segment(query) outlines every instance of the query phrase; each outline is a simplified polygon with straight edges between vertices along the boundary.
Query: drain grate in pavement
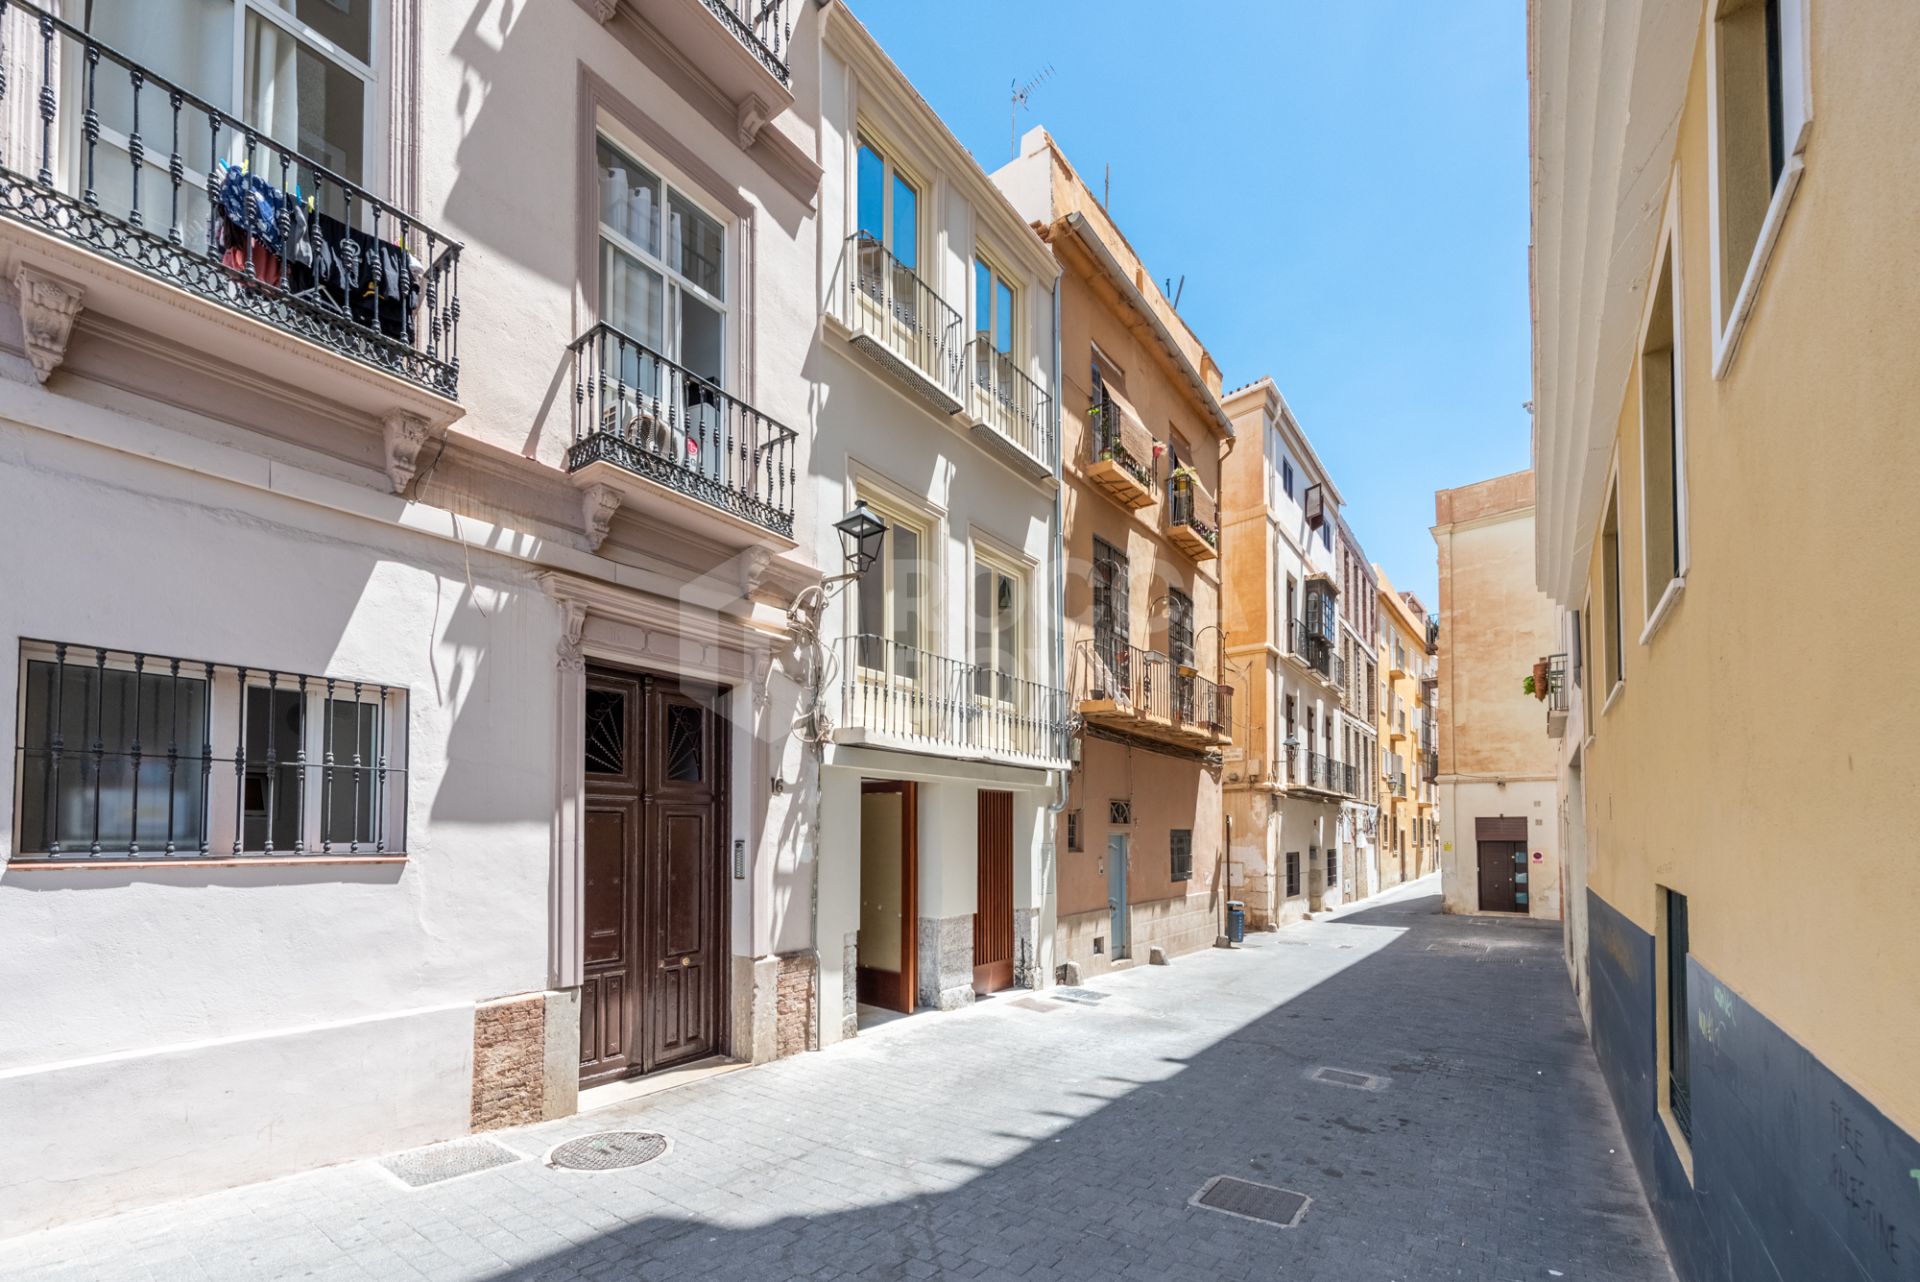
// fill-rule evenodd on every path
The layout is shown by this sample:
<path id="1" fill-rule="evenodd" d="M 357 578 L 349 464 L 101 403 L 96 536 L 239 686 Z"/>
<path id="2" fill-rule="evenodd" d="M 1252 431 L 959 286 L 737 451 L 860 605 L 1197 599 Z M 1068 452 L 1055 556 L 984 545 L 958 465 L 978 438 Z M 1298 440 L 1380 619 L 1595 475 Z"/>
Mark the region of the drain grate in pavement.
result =
<path id="1" fill-rule="evenodd" d="M 420 1188 L 447 1180 L 519 1161 L 523 1156 L 491 1140 L 479 1139 L 463 1139 L 396 1154 L 379 1160 L 378 1164 L 410 1188 Z"/>
<path id="2" fill-rule="evenodd" d="M 1322 1066 L 1311 1071 L 1308 1076 L 1313 1080 L 1328 1084 L 1359 1090 L 1377 1091 L 1385 1088 L 1386 1079 L 1369 1074 Z"/>
<path id="3" fill-rule="evenodd" d="M 1049 996 L 1055 999 L 1086 1004 L 1092 1004 L 1105 1000 L 1110 994 L 1089 989 L 1076 987 L 1056 987 L 1049 991 Z"/>
<path id="4" fill-rule="evenodd" d="M 1008 1003 L 1012 1007 L 1044 1013 L 1049 1013 L 1057 1011 L 1062 1008 L 1057 1002 L 1031 997 L 1015 999 Z"/>
<path id="5" fill-rule="evenodd" d="M 1285 1228 L 1298 1226 L 1313 1199 L 1295 1191 L 1222 1175 L 1211 1178 L 1189 1201 L 1190 1205 Z"/>
<path id="6" fill-rule="evenodd" d="M 668 1144 L 665 1136 L 648 1132 L 603 1132 L 568 1141 L 557 1146 L 547 1157 L 548 1166 L 579 1171 L 605 1171 L 635 1167 L 656 1159 L 667 1151 Z"/>

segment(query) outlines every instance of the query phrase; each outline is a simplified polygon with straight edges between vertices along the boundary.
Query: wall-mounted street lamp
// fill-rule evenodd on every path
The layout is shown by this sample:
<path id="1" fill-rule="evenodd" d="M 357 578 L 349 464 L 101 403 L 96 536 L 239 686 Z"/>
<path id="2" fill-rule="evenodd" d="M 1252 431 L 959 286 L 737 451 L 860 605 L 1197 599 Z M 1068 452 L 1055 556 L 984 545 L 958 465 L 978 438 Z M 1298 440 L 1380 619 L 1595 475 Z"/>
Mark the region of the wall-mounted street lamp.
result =
<path id="1" fill-rule="evenodd" d="M 834 579 L 861 576 L 879 560 L 888 526 L 871 512 L 864 500 L 856 500 L 853 510 L 833 526 L 840 534 L 846 561 L 852 568 L 849 574 L 833 576 Z"/>

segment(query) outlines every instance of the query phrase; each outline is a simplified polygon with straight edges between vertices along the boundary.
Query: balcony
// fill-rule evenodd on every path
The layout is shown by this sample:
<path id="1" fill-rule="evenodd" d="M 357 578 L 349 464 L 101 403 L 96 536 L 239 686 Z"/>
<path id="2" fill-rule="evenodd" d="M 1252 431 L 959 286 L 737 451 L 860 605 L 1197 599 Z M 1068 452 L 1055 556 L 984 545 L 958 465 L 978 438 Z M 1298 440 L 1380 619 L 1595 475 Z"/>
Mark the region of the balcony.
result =
<path id="1" fill-rule="evenodd" d="M 1068 708 L 1065 692 L 985 666 L 941 656 L 874 635 L 844 637 L 840 647 L 840 704 L 832 741 L 837 743 L 1045 769 L 1067 769 Z"/>
<path id="2" fill-rule="evenodd" d="M 1296 618 L 1289 621 L 1287 656 L 1298 666 L 1337 691 L 1344 686 L 1345 678 L 1344 661 L 1326 638 L 1310 633 L 1302 620 Z"/>
<path id="3" fill-rule="evenodd" d="M 1085 721 L 1140 738 L 1196 749 L 1218 748 L 1232 738 L 1233 690 L 1172 664 L 1165 655 L 1128 644 L 1123 638 L 1098 632 L 1077 647 L 1073 683 L 1076 708 Z"/>
<path id="4" fill-rule="evenodd" d="M 1297 767 L 1293 763 L 1295 758 L 1290 755 L 1289 783 L 1293 789 L 1336 797 L 1353 795 L 1355 783 L 1352 767 L 1336 760 L 1325 754 L 1302 750 L 1297 753 Z"/>
<path id="5" fill-rule="evenodd" d="M 1214 499 L 1191 473 L 1181 470 L 1171 477 L 1169 483 L 1168 530 L 1170 539 L 1195 561 L 1211 560 L 1218 556 L 1220 535 L 1217 505 Z"/>
<path id="6" fill-rule="evenodd" d="M 744 547 L 763 542 L 767 533 L 792 541 L 795 488 L 794 432 L 614 327 L 601 322 L 570 344 L 574 395 L 572 441 L 565 467 L 579 486 L 605 485 L 622 502 L 658 515 L 669 525 L 690 527 L 728 546 Z M 597 524 L 603 536 L 610 508 Z"/>
<path id="7" fill-rule="evenodd" d="M 1547 729 L 1550 736 L 1556 739 L 1563 737 L 1570 709 L 1571 685 L 1567 653 L 1548 655 L 1548 677 L 1545 701 L 1547 708 Z"/>
<path id="8" fill-rule="evenodd" d="M 743 133 L 748 133 L 793 105 L 789 64 L 792 29 L 789 10 L 792 0 L 598 0 L 609 18 L 623 7 L 709 81 L 732 106 Z"/>
<path id="9" fill-rule="evenodd" d="M 962 377 L 966 345 L 962 340 L 962 317 L 941 298 L 915 272 L 864 231 L 849 238 L 846 257 L 847 297 L 844 321 L 853 346 L 872 360 L 903 389 L 944 415 L 962 412 Z"/>
<path id="10" fill-rule="evenodd" d="M 1157 500 L 1158 447 L 1144 425 L 1125 411 L 1110 395 L 1101 397 L 1089 410 L 1088 448 L 1083 464 L 1088 480 L 1121 507 L 1134 511 L 1152 504 Z"/>
<path id="11" fill-rule="evenodd" d="M 1233 689 L 1198 675 L 1186 675 L 1176 668 L 1173 680 L 1174 723 L 1177 729 L 1189 732 L 1212 743 L 1222 744 L 1231 741 Z"/>
<path id="12" fill-rule="evenodd" d="M 1407 778 L 1404 772 L 1390 774 L 1388 782 L 1388 791 L 1392 796 L 1404 799 L 1407 795 Z"/>
<path id="13" fill-rule="evenodd" d="M 1018 368 L 1014 360 L 979 337 L 971 344 L 967 365 L 972 371 L 970 410 L 974 438 L 990 452 L 998 455 L 1017 469 L 1036 478 L 1052 475 L 1054 445 L 1052 415 L 1052 397 Z"/>
<path id="14" fill-rule="evenodd" d="M 56 343 L 28 328 L 28 352 L 43 383 L 63 358 L 72 315 L 81 306 L 192 351 L 212 352 L 259 380 L 286 381 L 318 401 L 380 415 L 400 404 L 443 422 L 458 416 L 458 287 L 459 242 L 390 205 L 306 154 L 281 144 L 43 9 L 22 3 L 28 41 L 6 50 L 11 74 L 0 80 L 0 107 L 16 124 L 0 166 L 0 216 L 33 231 L 4 233 L 5 249 L 22 275 L 56 274 L 49 289 L 68 298 Z M 428 395 L 424 400 L 364 375 L 369 368 Z"/>

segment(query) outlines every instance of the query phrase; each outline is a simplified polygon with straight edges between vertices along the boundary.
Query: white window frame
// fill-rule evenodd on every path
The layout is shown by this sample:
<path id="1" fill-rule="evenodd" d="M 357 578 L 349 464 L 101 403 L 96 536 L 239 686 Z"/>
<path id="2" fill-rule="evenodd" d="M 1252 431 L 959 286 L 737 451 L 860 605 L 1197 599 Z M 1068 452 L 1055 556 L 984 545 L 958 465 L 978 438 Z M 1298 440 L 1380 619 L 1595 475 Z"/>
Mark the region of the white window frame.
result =
<path id="1" fill-rule="evenodd" d="M 738 293 L 737 220 L 707 198 L 674 167 L 642 146 L 610 120 L 596 120 L 594 139 L 595 156 L 601 141 L 631 162 L 656 175 L 663 185 L 659 207 L 661 253 L 655 255 L 603 221 L 597 200 L 598 176 L 595 180 L 594 320 L 607 320 L 605 298 L 607 283 L 602 276 L 601 246 L 606 243 L 663 278 L 662 356 L 684 369 L 683 337 L 675 290 L 682 291 L 720 314 L 720 388 L 729 391 L 734 385 L 735 316 L 728 298 L 714 296 L 673 266 L 669 256 L 676 241 L 671 228 L 671 198 L 677 195 L 722 228 L 722 285 L 730 293 Z"/>
<path id="2" fill-rule="evenodd" d="M 890 144 L 883 134 L 862 119 L 854 130 L 852 198 L 848 203 L 849 236 L 861 233 L 859 205 L 859 152 L 864 147 L 872 150 L 882 161 L 883 185 L 882 221 L 883 225 L 882 247 L 896 259 L 900 259 L 895 240 L 894 197 L 896 180 L 902 181 L 914 191 L 916 199 L 914 258 L 909 270 L 937 294 L 938 290 L 928 276 L 925 264 L 928 257 L 930 208 L 933 202 L 933 186 L 913 165 L 901 163 L 899 150 Z"/>
<path id="3" fill-rule="evenodd" d="M 1721 152 L 1719 22 L 1726 11 L 1762 0 L 1706 0 L 1708 218 L 1713 349 L 1712 376 L 1717 380 L 1727 375 L 1794 195 L 1804 173 L 1812 120 L 1811 69 L 1807 0 L 1779 0 L 1784 165 L 1772 195 L 1750 260 L 1740 270 L 1740 283 L 1731 300 L 1726 299 L 1727 280 L 1733 275 L 1725 261 L 1721 211 Z"/>
<path id="4" fill-rule="evenodd" d="M 860 671 L 911 684 L 926 675 L 901 675 L 894 661 L 896 645 L 907 645 L 923 656 L 936 654 L 928 639 L 938 633 L 931 606 L 939 596 L 935 548 L 937 523 L 933 517 L 893 498 L 862 488 L 858 496 L 888 527 L 887 537 L 882 540 L 880 559 L 876 566 L 884 592 L 881 616 L 884 668 L 871 668 L 861 663 Z M 903 526 L 913 531 L 920 541 L 919 582 L 922 590 L 914 638 L 899 641 L 895 630 L 896 608 L 895 574 L 897 539 L 894 531 Z M 860 636 L 859 626 L 862 584 L 859 578 L 852 580 L 847 595 L 849 636 Z"/>
<path id="5" fill-rule="evenodd" d="M 1636 349 L 1640 390 L 1638 412 L 1642 599 L 1648 614 L 1638 642 L 1646 647 L 1683 592 L 1690 567 L 1688 460 L 1685 426 L 1686 379 L 1685 300 L 1681 255 L 1679 182 L 1677 171 L 1671 182 L 1655 258 L 1655 271 L 1646 293 Z M 1650 530 L 1648 520 L 1653 498 L 1648 489 L 1648 432 L 1645 353 L 1663 274 L 1670 294 L 1671 332 L 1673 471 L 1677 571 L 1654 598 L 1655 583 L 1650 579 Z"/>
<path id="6" fill-rule="evenodd" d="M 1602 718 L 1609 713 L 1625 687 L 1626 628 L 1624 603 L 1626 599 L 1623 519 L 1618 506 L 1621 500 L 1620 468 L 1617 444 L 1601 509 L 1600 523 L 1596 530 L 1596 547 L 1601 559 L 1600 571 L 1602 595 L 1606 595 L 1606 567 L 1605 528 L 1607 510 L 1613 509 L 1616 530 L 1614 555 L 1618 563 L 1614 572 L 1616 599 L 1607 599 L 1603 620 L 1601 675 L 1607 691 L 1600 712 Z M 1620 674 L 1615 679 L 1608 671 L 1609 663 L 1617 660 Z"/>
<path id="7" fill-rule="evenodd" d="M 1033 592 L 1031 571 L 1009 556 L 984 545 L 976 539 L 972 544 L 968 582 L 968 662 L 977 665 L 982 664 L 977 634 L 981 605 L 977 597 L 977 580 L 982 569 L 995 576 L 1006 576 L 1012 583 L 1015 594 L 1015 611 L 1012 665 L 1007 674 L 1014 682 L 1030 681 L 1030 656 L 1032 649 Z M 990 632 L 987 664 L 998 677 L 997 661 L 1000 656 L 1000 631 L 996 628 Z M 984 701 L 1005 704 L 996 696 L 978 696 Z"/>

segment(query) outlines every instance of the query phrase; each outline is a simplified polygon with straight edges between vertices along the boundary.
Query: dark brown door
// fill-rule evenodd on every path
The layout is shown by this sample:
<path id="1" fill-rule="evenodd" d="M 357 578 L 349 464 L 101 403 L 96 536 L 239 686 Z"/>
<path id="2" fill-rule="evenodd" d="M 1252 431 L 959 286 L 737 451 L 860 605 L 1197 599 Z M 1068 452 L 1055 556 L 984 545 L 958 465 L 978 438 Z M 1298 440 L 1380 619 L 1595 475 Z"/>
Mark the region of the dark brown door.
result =
<path id="1" fill-rule="evenodd" d="M 862 913 L 855 990 L 859 1002 L 908 1013 L 914 1011 L 917 986 L 917 786 L 909 781 L 862 780 L 861 889 Z"/>
<path id="2" fill-rule="evenodd" d="M 581 1079 L 583 1086 L 711 1055 L 721 1046 L 726 995 L 724 812 L 725 725 L 715 712 L 716 692 L 663 677 L 596 670 L 589 672 L 585 713 L 585 961 L 582 1002 Z"/>
<path id="3" fill-rule="evenodd" d="M 1478 866 L 1479 904 L 1481 911 L 1526 912 L 1527 820 L 1525 816 L 1480 816 L 1474 820 Z"/>
<path id="4" fill-rule="evenodd" d="M 1013 954 L 1013 795 L 1005 791 L 983 790 L 978 793 L 978 837 L 977 910 L 973 918 L 974 992 L 984 994 L 1012 987 L 1014 977 Z"/>

